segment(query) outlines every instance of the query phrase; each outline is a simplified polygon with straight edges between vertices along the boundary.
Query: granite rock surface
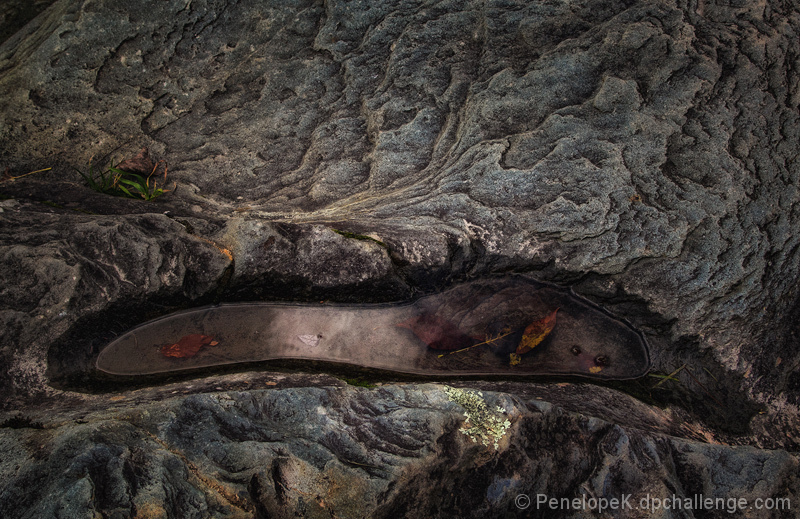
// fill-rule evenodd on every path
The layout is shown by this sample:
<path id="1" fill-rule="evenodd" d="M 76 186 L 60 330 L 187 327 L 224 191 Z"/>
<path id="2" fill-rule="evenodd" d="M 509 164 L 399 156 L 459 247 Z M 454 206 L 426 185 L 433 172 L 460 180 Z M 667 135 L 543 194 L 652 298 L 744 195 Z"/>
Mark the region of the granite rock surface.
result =
<path id="1" fill-rule="evenodd" d="M 0 13 L 0 167 L 6 172 L 0 187 L 0 353 L 4 452 L 0 506 L 4 516 L 31 509 L 38 516 L 278 516 L 299 510 L 304 517 L 378 515 L 516 515 L 516 494 L 609 497 L 650 487 L 653 495 L 695 494 L 746 498 L 796 496 L 800 414 L 798 323 L 800 80 L 800 11 L 796 2 L 586 0 L 555 2 L 192 1 L 128 2 L 60 0 L 22 7 L 12 1 Z M 326 375 L 221 373 L 203 383 L 189 379 L 118 386 L 96 379 L 91 368 L 100 347 L 130 327 L 174 310 L 218 302 L 243 300 L 373 302 L 401 301 L 463 280 L 512 271 L 566 285 L 634 325 L 648 337 L 655 375 L 679 372 L 656 388 L 654 377 L 603 388 L 570 381 L 530 386 L 471 380 L 506 411 L 512 425 L 496 451 L 460 434 L 463 414 L 438 385 L 406 385 L 383 373 L 379 389 L 354 389 Z M 132 157 L 143 147 L 168 165 L 168 193 L 150 203 L 91 192 L 74 170 Z M 265 378 L 279 385 L 257 388 L 243 382 Z"/>

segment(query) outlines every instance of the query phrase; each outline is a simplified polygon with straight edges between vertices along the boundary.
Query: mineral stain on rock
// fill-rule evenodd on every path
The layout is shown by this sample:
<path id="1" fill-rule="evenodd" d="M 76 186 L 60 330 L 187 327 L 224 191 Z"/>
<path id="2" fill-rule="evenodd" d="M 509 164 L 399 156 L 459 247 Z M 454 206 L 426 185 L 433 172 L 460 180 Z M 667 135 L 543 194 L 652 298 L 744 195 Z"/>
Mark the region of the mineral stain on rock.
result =
<path id="1" fill-rule="evenodd" d="M 643 376 L 649 368 L 648 346 L 642 336 L 629 325 L 564 289 L 517 276 L 469 282 L 409 304 L 387 305 L 347 305 L 258 303 L 226 304 L 175 313 L 144 324 L 120 336 L 101 351 L 95 364 L 100 371 L 119 376 L 154 374 L 241 363 L 286 359 L 323 361 L 419 375 L 571 375 L 607 379 L 625 379 Z M 191 355 L 177 355 L 181 343 L 193 350 Z"/>

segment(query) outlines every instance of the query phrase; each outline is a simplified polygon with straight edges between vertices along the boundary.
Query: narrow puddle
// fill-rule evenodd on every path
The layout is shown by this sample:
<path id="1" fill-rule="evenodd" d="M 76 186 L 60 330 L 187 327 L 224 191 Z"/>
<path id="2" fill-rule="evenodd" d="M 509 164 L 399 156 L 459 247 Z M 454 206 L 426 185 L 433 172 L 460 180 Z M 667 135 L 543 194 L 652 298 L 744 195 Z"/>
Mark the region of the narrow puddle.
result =
<path id="1" fill-rule="evenodd" d="M 180 312 L 140 325 L 114 340 L 100 352 L 95 365 L 100 371 L 117 376 L 150 375 L 226 365 L 284 359 L 315 360 L 420 375 L 490 375 L 494 376 L 575 375 L 600 379 L 629 379 L 645 375 L 650 367 L 648 348 L 642 335 L 627 324 L 565 289 L 516 277 L 469 282 L 406 305 L 352 305 L 249 303 L 226 304 Z"/>

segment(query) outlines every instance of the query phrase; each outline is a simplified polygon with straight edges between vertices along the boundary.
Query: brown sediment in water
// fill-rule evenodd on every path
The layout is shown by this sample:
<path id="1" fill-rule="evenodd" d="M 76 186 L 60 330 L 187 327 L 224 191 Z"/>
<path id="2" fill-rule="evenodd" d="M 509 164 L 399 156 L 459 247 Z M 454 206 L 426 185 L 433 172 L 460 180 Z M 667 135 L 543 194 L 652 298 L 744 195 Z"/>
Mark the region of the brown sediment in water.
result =
<path id="1" fill-rule="evenodd" d="M 469 282 L 406 305 L 347 305 L 256 303 L 227 304 L 180 312 L 143 324 L 119 337 L 102 350 L 95 364 L 100 371 L 117 376 L 151 375 L 218 366 L 274 360 L 293 359 L 340 363 L 417 375 L 490 375 L 494 376 L 573 375 L 602 379 L 628 379 L 645 375 L 650 365 L 647 343 L 633 327 L 564 289 L 516 277 Z M 557 321 L 545 338 L 532 349 L 522 348 L 518 364 L 511 362 L 525 331 L 531 324 L 552 314 L 558 308 Z M 180 356 L 180 344 L 191 344 L 190 336 L 210 338 L 192 346 L 190 355 Z"/>

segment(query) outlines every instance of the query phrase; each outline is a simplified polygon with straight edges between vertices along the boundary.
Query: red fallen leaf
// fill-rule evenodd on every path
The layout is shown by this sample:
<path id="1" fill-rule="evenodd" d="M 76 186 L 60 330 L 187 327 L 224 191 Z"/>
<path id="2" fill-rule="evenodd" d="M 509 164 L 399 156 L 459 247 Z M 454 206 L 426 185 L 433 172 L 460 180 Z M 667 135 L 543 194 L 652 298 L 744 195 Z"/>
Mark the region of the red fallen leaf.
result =
<path id="1" fill-rule="evenodd" d="M 115 166 L 118 169 L 125 171 L 144 175 L 148 175 L 152 173 L 156 165 L 151 158 L 147 147 L 143 147 L 136 155 L 121 162 Z"/>
<path id="2" fill-rule="evenodd" d="M 520 356 L 530 351 L 547 337 L 553 329 L 556 323 L 556 315 L 559 309 L 559 307 L 547 316 L 532 323 L 524 330 L 522 339 L 518 345 L 515 353 L 511 353 L 511 366 L 519 364 L 521 360 Z"/>
<path id="3" fill-rule="evenodd" d="M 474 339 L 461 332 L 456 326 L 449 321 L 429 313 L 423 313 L 395 325 L 396 326 L 409 329 L 423 342 L 431 348 L 438 350 L 454 350 L 470 346 L 474 343 Z"/>
<path id="4" fill-rule="evenodd" d="M 218 344 L 213 337 L 200 334 L 191 334 L 183 337 L 176 343 L 162 346 L 160 351 L 163 356 L 177 358 L 190 358 L 197 354 L 203 346 L 207 345 L 214 346 Z"/>

